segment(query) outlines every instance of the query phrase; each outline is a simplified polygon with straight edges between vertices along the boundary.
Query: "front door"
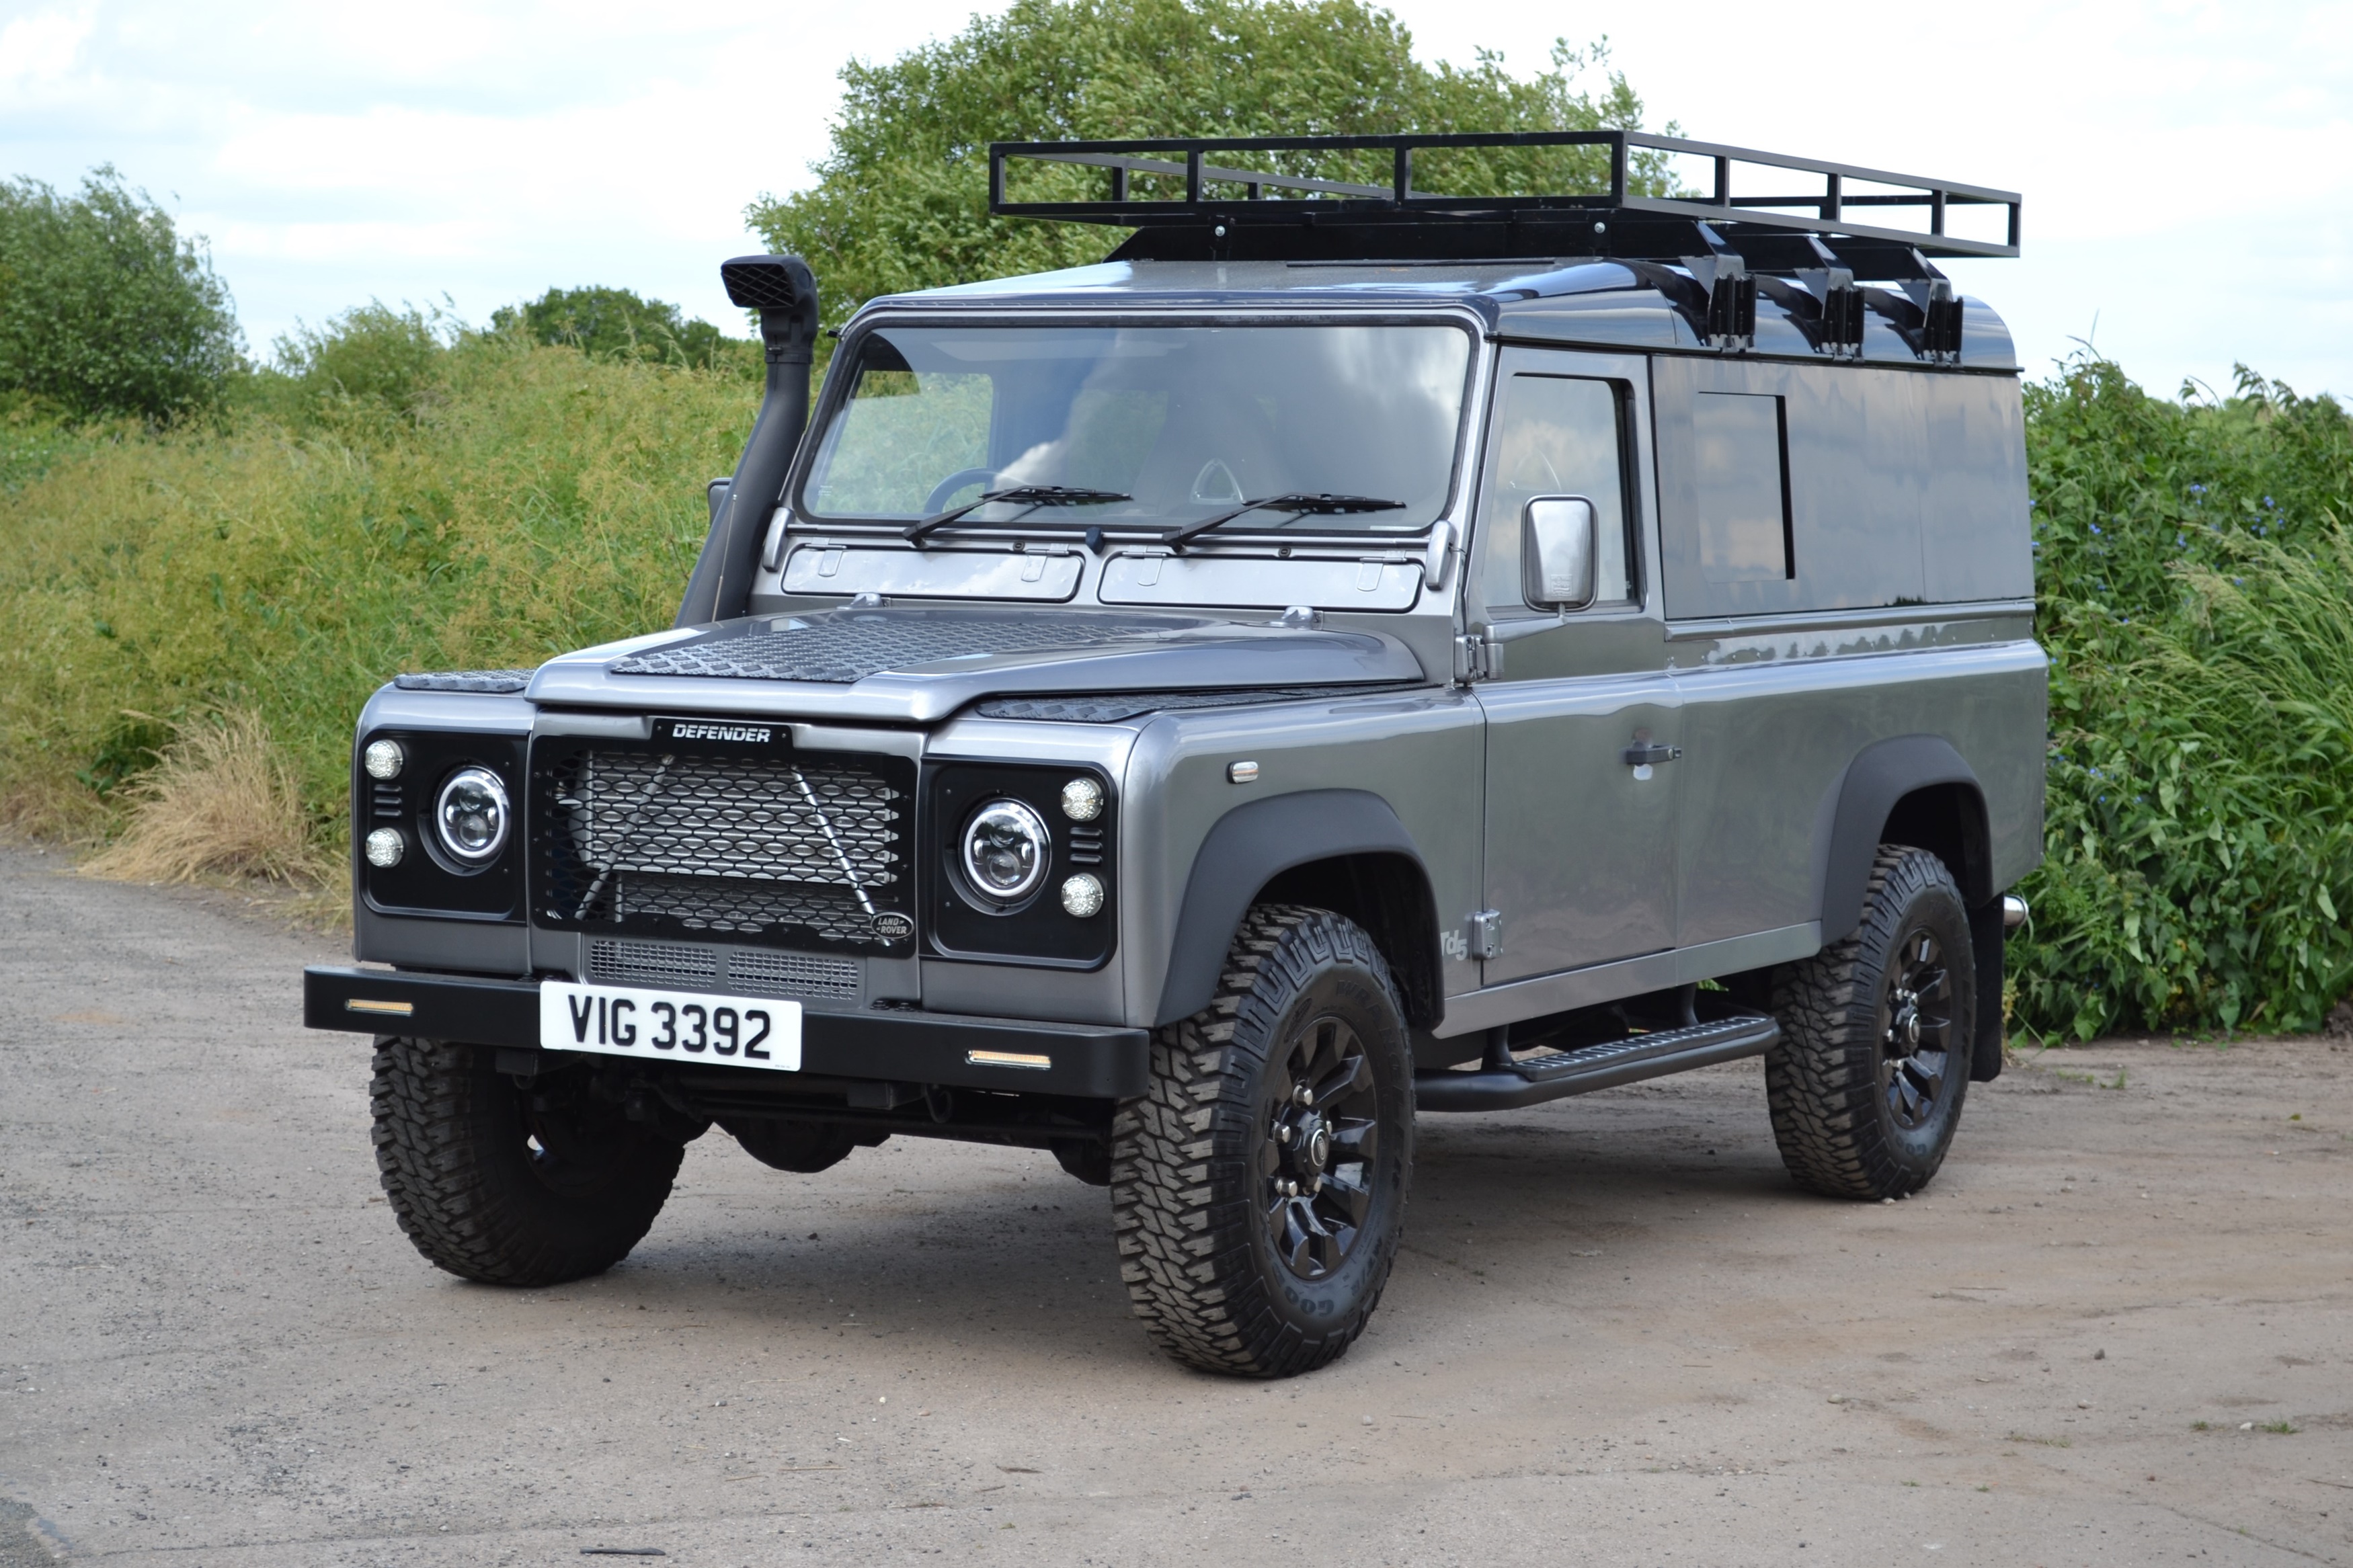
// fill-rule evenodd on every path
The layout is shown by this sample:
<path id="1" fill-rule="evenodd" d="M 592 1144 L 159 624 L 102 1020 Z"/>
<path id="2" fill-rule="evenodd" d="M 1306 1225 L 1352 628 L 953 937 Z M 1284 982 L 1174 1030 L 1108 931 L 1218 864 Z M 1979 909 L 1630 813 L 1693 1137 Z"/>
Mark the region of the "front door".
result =
<path id="1" fill-rule="evenodd" d="M 1473 687 L 1486 714 L 1485 883 L 1488 908 L 1500 916 L 1500 952 L 1483 962 L 1482 984 L 1493 984 L 1668 949 L 1676 942 L 1675 807 L 1680 770 L 1658 750 L 1648 763 L 1636 749 L 1680 745 L 1679 702 L 1667 669 L 1647 499 L 1652 490 L 1638 433 L 1649 429 L 1647 368 L 1641 358 L 1513 348 L 1501 356 L 1475 523 L 1466 618 L 1501 655 L 1501 672 Z M 1530 499 L 1562 495 L 1587 497 L 1596 508 L 1599 535 L 1593 603 L 1572 612 L 1533 605 L 1524 580 L 1521 529 Z"/>

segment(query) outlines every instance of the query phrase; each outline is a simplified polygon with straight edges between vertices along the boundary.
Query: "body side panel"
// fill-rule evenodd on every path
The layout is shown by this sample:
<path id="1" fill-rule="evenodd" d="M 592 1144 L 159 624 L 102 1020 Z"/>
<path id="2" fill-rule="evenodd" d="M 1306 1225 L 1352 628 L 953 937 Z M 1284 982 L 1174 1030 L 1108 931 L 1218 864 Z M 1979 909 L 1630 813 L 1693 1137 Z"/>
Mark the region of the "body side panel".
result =
<path id="1" fill-rule="evenodd" d="M 1683 817 L 1682 941 L 1692 946 L 1826 918 L 1821 895 L 1838 800 L 1852 763 L 1875 742 L 1919 733 L 1939 737 L 1963 760 L 1984 794 L 1994 887 L 2006 887 L 2033 863 L 2040 854 L 2045 659 L 2030 641 L 1763 664 L 1678 668 L 1687 752 Z"/>

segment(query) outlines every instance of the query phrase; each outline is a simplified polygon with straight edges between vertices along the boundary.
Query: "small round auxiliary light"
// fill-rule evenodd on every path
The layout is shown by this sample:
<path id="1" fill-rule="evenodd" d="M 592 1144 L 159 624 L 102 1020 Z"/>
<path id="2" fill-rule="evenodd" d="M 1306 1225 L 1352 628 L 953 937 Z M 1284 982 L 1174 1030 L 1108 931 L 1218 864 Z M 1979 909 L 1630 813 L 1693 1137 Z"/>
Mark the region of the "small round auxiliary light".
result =
<path id="1" fill-rule="evenodd" d="M 1060 901 L 1066 912 L 1074 917 L 1084 919 L 1099 913 L 1104 905 L 1104 890 L 1100 879 L 1092 874 L 1081 873 L 1066 879 L 1060 889 Z"/>
<path id="2" fill-rule="evenodd" d="M 379 740 L 370 743 L 364 750 L 363 757 L 364 770 L 372 777 L 380 781 L 388 781 L 398 776 L 405 763 L 405 751 L 398 742 L 388 740 Z"/>
<path id="3" fill-rule="evenodd" d="M 406 847 L 403 836 L 396 829 L 383 826 L 369 833 L 364 842 L 364 852 L 369 863 L 377 868 L 389 868 L 397 865 L 403 858 Z"/>
<path id="4" fill-rule="evenodd" d="M 1082 776 L 1067 782 L 1060 792 L 1060 806 L 1066 817 L 1078 822 L 1092 821 L 1101 816 L 1104 800 L 1104 789 L 1095 778 Z"/>
<path id="5" fill-rule="evenodd" d="M 494 858 L 506 844 L 511 824 L 510 803 L 503 783 L 491 769 L 470 765 L 453 773 L 440 789 L 434 812 L 435 829 L 444 849 L 467 867 L 481 865 Z"/>
<path id="6" fill-rule="evenodd" d="M 965 830 L 960 853 L 961 868 L 978 897 L 1002 907 L 1020 903 L 1038 890 L 1050 869 L 1051 841 L 1044 821 L 1033 808 L 1018 800 L 999 799 L 983 805 L 970 819 Z"/>

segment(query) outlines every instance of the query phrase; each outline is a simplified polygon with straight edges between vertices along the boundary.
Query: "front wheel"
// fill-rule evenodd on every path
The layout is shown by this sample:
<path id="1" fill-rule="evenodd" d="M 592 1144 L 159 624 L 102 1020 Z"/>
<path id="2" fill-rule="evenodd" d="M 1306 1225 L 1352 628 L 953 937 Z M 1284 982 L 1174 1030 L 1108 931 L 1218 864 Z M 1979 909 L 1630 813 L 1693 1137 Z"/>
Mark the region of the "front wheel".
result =
<path id="1" fill-rule="evenodd" d="M 647 1233 L 665 1202 L 682 1160 L 683 1144 L 656 1126 L 628 1120 L 624 1108 L 592 1095 L 587 1069 L 575 1068 L 538 1077 L 527 1087 L 491 1068 L 480 1047 L 453 1042 L 393 1037 L 377 1041 L 372 1091 L 376 1153 L 385 1190 L 398 1225 L 429 1262 L 480 1283 L 538 1288 L 593 1275 L 621 1260 Z"/>
<path id="2" fill-rule="evenodd" d="M 1969 1076 L 1977 999 L 1968 916 L 1958 889 L 1940 858 L 1924 850 L 1886 844 L 1873 861 L 1860 925 L 1851 936 L 1781 973 L 1774 1001 L 1785 1037 L 1766 1058 L 1766 1079 L 1771 1121 L 1785 1165 L 1799 1184 L 1825 1195 L 1868 1199 L 1901 1197 L 1924 1188 L 1940 1168 L 1957 1128 Z"/>
<path id="3" fill-rule="evenodd" d="M 1148 1334 L 1175 1359 L 1203 1370 L 1259 1377 L 1293 1376 L 1335 1361 L 1364 1329 L 1387 1282 L 1401 1232 L 1413 1138 L 1411 1058 L 1403 1011 L 1383 957 L 1359 926 L 1323 910 L 1269 904 L 1250 910 L 1228 956 L 1219 993 L 1205 1011 L 1154 1035 L 1148 1093 L 1118 1109 L 1110 1178 L 1123 1277 Z"/>

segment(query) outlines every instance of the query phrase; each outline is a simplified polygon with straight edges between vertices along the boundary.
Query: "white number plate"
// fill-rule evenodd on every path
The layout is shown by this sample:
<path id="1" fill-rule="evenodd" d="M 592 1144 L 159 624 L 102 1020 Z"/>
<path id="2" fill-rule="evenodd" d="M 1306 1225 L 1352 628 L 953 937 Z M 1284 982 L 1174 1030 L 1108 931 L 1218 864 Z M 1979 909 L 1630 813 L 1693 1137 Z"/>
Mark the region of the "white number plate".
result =
<path id="1" fill-rule="evenodd" d="M 543 1047 L 656 1060 L 673 1060 L 796 1071 L 800 1068 L 802 1006 L 796 1001 L 574 984 L 548 980 L 541 987 L 540 1029 Z"/>

